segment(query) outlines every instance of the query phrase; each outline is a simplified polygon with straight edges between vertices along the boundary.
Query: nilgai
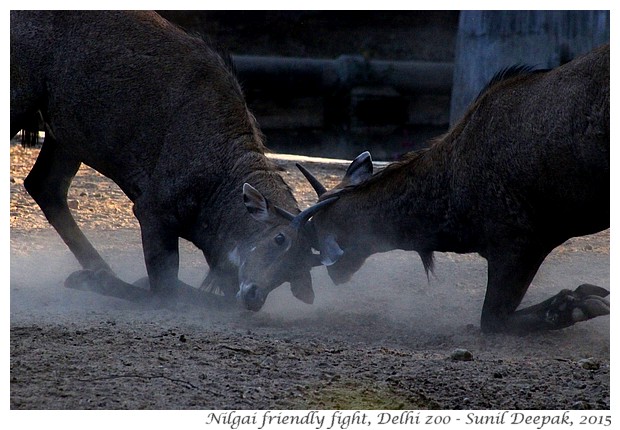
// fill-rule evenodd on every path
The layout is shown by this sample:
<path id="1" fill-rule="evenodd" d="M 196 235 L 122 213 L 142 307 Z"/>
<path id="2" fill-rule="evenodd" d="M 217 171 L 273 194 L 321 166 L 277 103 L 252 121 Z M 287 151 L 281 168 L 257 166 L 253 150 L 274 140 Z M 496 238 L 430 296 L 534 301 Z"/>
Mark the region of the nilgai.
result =
<path id="1" fill-rule="evenodd" d="M 300 212 L 294 196 L 274 165 L 264 154 L 263 139 L 256 122 L 247 107 L 239 85 L 225 59 L 200 38 L 191 36 L 152 12 L 90 11 L 11 11 L 11 137 L 42 119 L 47 131 L 39 156 L 23 184 L 84 269 L 69 276 L 65 285 L 132 299 L 150 297 L 165 298 L 198 291 L 179 281 L 179 237 L 187 239 L 201 249 L 211 269 L 202 287 L 221 290 L 227 297 L 237 296 L 248 309 L 260 310 L 270 290 L 288 280 L 294 295 L 307 303 L 314 300 L 310 271 L 315 261 L 305 223 L 323 204 Z M 133 202 L 133 211 L 139 222 L 151 294 L 117 278 L 78 227 L 67 206 L 67 191 L 82 162 L 113 180 Z"/>
<path id="2" fill-rule="evenodd" d="M 573 291 L 565 290 L 540 304 L 516 310 L 544 259 L 555 248 L 571 237 L 592 234 L 610 226 L 610 47 L 603 46 L 552 71 L 532 71 L 520 66 L 505 70 L 489 83 L 464 116 L 447 134 L 436 139 L 427 149 L 410 153 L 373 175 L 370 154 L 362 153 L 350 166 L 341 183 L 329 192 L 306 170 L 301 168 L 323 201 L 339 200 L 310 220 L 316 232 L 321 257 L 335 283 L 346 282 L 371 254 L 396 249 L 417 250 L 427 272 L 433 268 L 433 251 L 464 253 L 477 252 L 488 261 L 488 280 L 480 327 L 486 332 L 525 332 L 542 329 L 559 329 L 609 312 L 608 290 L 585 283 Z"/>

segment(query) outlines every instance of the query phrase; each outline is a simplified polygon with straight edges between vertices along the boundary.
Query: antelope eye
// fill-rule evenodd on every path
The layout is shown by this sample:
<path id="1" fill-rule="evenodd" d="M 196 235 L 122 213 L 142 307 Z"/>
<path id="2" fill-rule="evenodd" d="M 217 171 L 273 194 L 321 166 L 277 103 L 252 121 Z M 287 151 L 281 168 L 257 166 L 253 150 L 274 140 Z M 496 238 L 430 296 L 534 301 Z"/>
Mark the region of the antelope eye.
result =
<path id="1" fill-rule="evenodd" d="M 274 238 L 275 243 L 280 246 L 284 244 L 285 242 L 285 238 L 284 234 L 280 233 L 279 232 Z"/>

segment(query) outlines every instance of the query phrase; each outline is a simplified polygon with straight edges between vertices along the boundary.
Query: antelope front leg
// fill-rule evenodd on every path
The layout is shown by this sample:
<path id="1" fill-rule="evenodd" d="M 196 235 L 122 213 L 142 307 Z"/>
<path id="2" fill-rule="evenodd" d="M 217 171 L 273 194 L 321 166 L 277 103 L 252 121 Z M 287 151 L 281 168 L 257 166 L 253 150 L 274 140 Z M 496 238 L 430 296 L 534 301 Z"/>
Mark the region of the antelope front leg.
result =
<path id="1" fill-rule="evenodd" d="M 177 297 L 179 280 L 178 281 L 179 260 L 178 237 L 176 226 L 162 221 L 163 216 L 148 210 L 141 210 L 141 205 L 137 203 L 134 207 L 134 212 L 140 223 L 144 256 L 151 292 L 160 299 L 164 301 L 175 301 Z"/>
<path id="2" fill-rule="evenodd" d="M 179 255 L 177 227 L 173 223 L 161 221 L 167 216 L 150 211 L 141 211 L 138 203 L 134 208 L 134 212 L 140 222 L 143 248 L 148 277 L 148 285 L 153 298 L 156 302 L 166 306 L 185 303 L 208 306 L 224 306 L 227 302 L 224 298 L 198 289 L 186 284 L 178 279 L 179 263 Z"/>
<path id="3" fill-rule="evenodd" d="M 573 291 L 567 289 L 561 291 L 556 295 L 545 301 L 535 305 L 517 311 L 509 318 L 519 320 L 531 320 L 533 324 L 537 322 L 541 329 L 547 329 L 551 330 L 560 329 L 573 325 L 578 322 L 588 320 L 599 316 L 608 315 L 610 312 L 610 303 L 607 297 L 610 294 L 608 290 L 591 284 L 583 284 Z"/>

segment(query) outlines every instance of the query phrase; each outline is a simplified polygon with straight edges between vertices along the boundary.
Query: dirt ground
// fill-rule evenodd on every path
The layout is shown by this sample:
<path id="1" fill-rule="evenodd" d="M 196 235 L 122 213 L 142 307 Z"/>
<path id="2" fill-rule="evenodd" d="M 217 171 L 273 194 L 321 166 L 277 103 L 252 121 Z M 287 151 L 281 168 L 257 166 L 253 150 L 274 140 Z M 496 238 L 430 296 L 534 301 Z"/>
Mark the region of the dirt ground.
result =
<path id="1" fill-rule="evenodd" d="M 285 284 L 271 294 L 265 307 L 258 314 L 238 309 L 207 309 L 189 306 L 181 310 L 155 310 L 121 300 L 64 288 L 64 279 L 80 266 L 23 189 L 23 181 L 39 150 L 11 145 L 10 193 L 10 409 L 300 409 L 610 409 L 610 317 L 602 317 L 559 331 L 522 336 L 482 335 L 478 324 L 486 283 L 486 261 L 475 255 L 437 254 L 436 273 L 428 281 L 417 254 L 396 251 L 372 256 L 350 283 L 334 287 L 323 267 L 312 270 L 317 299 L 311 307 L 295 300 Z M 138 227 L 127 198 L 112 182 L 83 166 L 70 192 L 70 205 L 88 237 L 121 277 L 131 282 L 145 275 Z M 588 282 L 610 289 L 609 230 L 595 235 L 570 240 L 547 259 L 526 295 L 523 305 L 535 304 L 564 289 Z M 186 241 L 181 243 L 181 279 L 197 286 L 208 270 L 200 252 Z M 294 189 L 303 208 L 315 199 L 291 161 L 282 161 L 286 179 Z M 306 163 L 328 183 L 336 181 L 347 166 L 336 163 Z M 453 360 L 451 355 L 457 348 L 470 350 L 473 360 Z"/>

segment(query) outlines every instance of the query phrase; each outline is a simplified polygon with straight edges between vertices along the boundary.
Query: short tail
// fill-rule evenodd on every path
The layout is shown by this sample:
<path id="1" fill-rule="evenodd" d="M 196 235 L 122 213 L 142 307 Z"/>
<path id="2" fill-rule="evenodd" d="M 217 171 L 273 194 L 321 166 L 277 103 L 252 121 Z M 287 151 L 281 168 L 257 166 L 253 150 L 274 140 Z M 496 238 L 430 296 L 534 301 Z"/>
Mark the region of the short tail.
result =
<path id="1" fill-rule="evenodd" d="M 34 147 L 38 145 L 39 143 L 39 134 L 37 129 L 37 131 L 27 130 L 23 129 L 21 135 L 21 145 L 24 147 Z"/>
<path id="2" fill-rule="evenodd" d="M 430 274 L 432 274 L 434 270 L 434 255 L 432 251 L 431 252 L 423 251 L 424 252 L 419 252 L 424 268 L 426 274 L 428 279 L 430 279 Z"/>
<path id="3" fill-rule="evenodd" d="M 38 112 L 30 118 L 24 125 L 21 135 L 21 145 L 24 147 L 34 147 L 39 145 L 39 131 L 42 130 L 43 122 L 40 112 Z"/>

